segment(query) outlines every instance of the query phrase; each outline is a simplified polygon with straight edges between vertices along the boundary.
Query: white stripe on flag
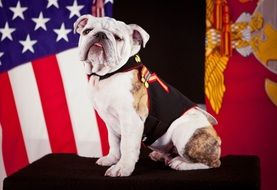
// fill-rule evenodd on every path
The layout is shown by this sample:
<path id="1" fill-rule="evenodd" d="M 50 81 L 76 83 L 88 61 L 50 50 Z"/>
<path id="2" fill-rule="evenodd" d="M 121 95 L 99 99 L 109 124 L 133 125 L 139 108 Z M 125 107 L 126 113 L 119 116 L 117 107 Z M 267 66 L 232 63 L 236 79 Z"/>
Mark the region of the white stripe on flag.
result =
<path id="1" fill-rule="evenodd" d="M 33 70 L 31 63 L 27 63 L 19 67 L 14 68 L 8 72 L 14 96 L 16 106 L 22 131 L 23 135 L 28 156 L 30 163 L 47 154 L 52 152 L 50 146 L 47 130 L 43 113 L 37 85 Z"/>
<path id="2" fill-rule="evenodd" d="M 6 175 L 3 159 L 2 144 L 2 127 L 0 122 L 0 189 L 4 188 L 3 187 L 3 181 L 6 176 Z"/>
<path id="3" fill-rule="evenodd" d="M 68 105 L 72 123 L 78 154 L 82 156 L 94 157 L 98 157 L 102 155 L 100 139 L 97 123 L 93 109 L 92 104 L 88 97 L 87 90 L 87 86 L 88 82 L 83 68 L 83 64 L 79 61 L 78 57 L 78 49 L 74 48 L 60 53 L 56 56 L 58 61 L 63 82 Z"/>

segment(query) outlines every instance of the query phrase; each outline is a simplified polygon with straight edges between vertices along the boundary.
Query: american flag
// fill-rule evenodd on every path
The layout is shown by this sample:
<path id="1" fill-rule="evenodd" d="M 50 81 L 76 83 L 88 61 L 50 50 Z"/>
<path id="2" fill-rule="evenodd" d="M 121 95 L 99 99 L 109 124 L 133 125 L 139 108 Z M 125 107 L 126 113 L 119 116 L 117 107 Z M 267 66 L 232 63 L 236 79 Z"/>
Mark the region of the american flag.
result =
<path id="1" fill-rule="evenodd" d="M 95 112 L 87 95 L 87 78 L 78 57 L 78 35 L 73 33 L 73 24 L 80 15 L 92 13 L 97 16 L 111 16 L 113 0 L 67 0 L 0 0 L 0 189 L 4 177 L 11 174 L 30 163 L 49 153 L 67 152 L 72 153 L 77 153 L 82 156 L 97 157 L 107 153 L 108 149 L 106 129 L 104 123 Z"/>

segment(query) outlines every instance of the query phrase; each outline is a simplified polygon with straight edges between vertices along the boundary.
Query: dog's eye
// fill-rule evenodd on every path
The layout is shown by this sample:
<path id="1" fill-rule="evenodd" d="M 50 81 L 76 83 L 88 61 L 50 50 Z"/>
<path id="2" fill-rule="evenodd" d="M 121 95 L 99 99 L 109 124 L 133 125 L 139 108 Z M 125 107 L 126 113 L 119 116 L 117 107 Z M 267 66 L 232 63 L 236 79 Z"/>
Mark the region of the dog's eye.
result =
<path id="1" fill-rule="evenodd" d="M 119 36 L 115 35 L 114 36 L 115 40 L 119 41 L 123 41 L 122 40 Z"/>
<path id="2" fill-rule="evenodd" d="M 89 32 L 93 30 L 94 29 L 88 28 L 90 29 L 86 29 L 83 31 L 83 35 L 87 35 Z"/>

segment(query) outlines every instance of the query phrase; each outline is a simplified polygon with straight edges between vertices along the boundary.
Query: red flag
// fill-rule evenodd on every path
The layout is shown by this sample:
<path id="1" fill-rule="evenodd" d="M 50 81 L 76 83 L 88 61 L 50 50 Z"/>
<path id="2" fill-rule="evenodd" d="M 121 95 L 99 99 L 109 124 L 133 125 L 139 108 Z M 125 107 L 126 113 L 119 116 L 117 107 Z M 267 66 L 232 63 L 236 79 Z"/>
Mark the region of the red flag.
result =
<path id="1" fill-rule="evenodd" d="M 277 159 L 276 149 L 277 145 L 275 129 L 277 125 L 277 35 L 277 6 L 276 1 L 272 0 L 256 1 L 258 0 L 207 0 L 207 18 L 205 78 L 205 89 L 207 108 L 208 111 L 215 115 L 219 123 L 217 129 L 222 139 L 222 151 L 223 155 L 230 154 L 237 154 L 258 155 L 261 161 L 262 189 L 267 190 L 272 190 L 276 188 L 275 175 L 277 167 L 276 159 Z M 223 41 L 225 33 L 224 28 L 228 23 L 224 22 L 225 18 L 230 19 L 230 39 Z M 232 45 L 232 54 L 224 54 L 223 43 Z M 215 28 L 218 21 L 223 25 L 222 29 Z M 228 13 L 224 11 L 224 7 L 228 9 Z M 221 8 L 221 15 L 220 13 L 219 8 Z M 217 7 L 219 3 L 221 7 Z"/>

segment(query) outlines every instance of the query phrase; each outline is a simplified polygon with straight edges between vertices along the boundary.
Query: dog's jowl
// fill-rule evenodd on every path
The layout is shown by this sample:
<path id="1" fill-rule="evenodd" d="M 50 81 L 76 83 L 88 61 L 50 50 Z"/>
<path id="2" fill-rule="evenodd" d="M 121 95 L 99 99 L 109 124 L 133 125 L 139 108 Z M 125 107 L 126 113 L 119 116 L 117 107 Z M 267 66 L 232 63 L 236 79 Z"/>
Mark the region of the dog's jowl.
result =
<path id="1" fill-rule="evenodd" d="M 106 171 L 105 175 L 114 177 L 119 176 L 128 176 L 132 174 L 139 156 L 141 143 L 142 142 L 154 151 L 148 156 L 155 161 L 163 161 L 172 168 L 178 170 L 183 170 L 206 169 L 220 166 L 221 141 L 213 127 L 217 121 L 208 113 L 201 109 L 173 87 L 162 80 L 157 74 L 150 71 L 143 63 L 138 54 L 141 48 L 146 46 L 146 44 L 149 39 L 149 34 L 143 29 L 137 25 L 133 24 L 128 25 L 121 21 L 106 17 L 98 18 L 88 15 L 83 15 L 74 24 L 75 31 L 80 34 L 79 44 L 80 58 L 84 63 L 85 71 L 89 78 L 89 86 L 90 98 L 95 108 L 106 124 L 108 129 L 110 149 L 109 154 L 97 160 L 97 164 L 111 167 Z"/>

